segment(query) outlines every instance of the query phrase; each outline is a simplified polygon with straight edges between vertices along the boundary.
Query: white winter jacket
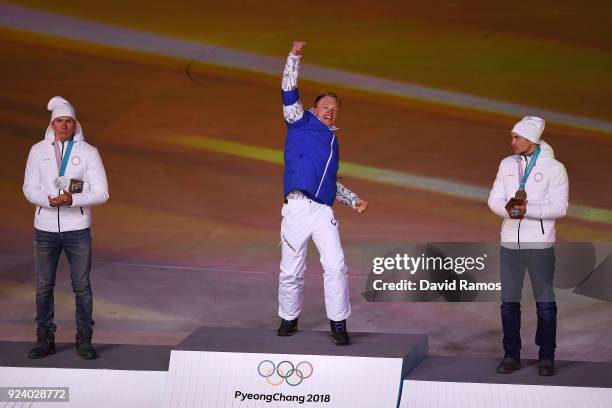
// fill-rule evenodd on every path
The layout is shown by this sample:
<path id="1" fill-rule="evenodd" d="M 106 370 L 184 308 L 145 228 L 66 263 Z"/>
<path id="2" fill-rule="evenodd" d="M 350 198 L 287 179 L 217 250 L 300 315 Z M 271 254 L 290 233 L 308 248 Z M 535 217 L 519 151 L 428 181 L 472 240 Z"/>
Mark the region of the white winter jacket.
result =
<path id="1" fill-rule="evenodd" d="M 51 207 L 48 200 L 48 196 L 56 197 L 62 193 L 55 185 L 55 181 L 59 174 L 54 150 L 55 136 L 53 130 L 50 125 L 46 132 L 45 139 L 33 145 L 29 153 L 25 173 L 23 191 L 27 200 L 36 205 L 34 223 L 36 229 L 49 232 L 59 232 L 74 231 L 89 228 L 91 224 L 91 206 L 104 203 L 109 199 L 107 180 L 104 167 L 97 149 L 86 142 L 80 124 L 77 123 L 73 146 L 64 177 L 84 180 L 83 192 L 72 195 L 72 206 Z M 62 155 L 69 142 L 65 142 L 61 147 Z"/>
<path id="2" fill-rule="evenodd" d="M 504 206 L 514 196 L 519 187 L 519 165 L 523 174 L 531 157 L 516 155 L 507 157 L 502 160 L 488 200 L 488 205 L 493 212 L 504 218 L 501 230 L 501 245 L 510 248 L 542 248 L 551 247 L 556 239 L 555 220 L 566 215 L 568 204 L 569 183 L 565 167 L 555 159 L 553 149 L 545 141 L 540 142 L 541 151 L 525 185 L 528 200 L 526 213 L 523 219 L 511 219 Z"/>

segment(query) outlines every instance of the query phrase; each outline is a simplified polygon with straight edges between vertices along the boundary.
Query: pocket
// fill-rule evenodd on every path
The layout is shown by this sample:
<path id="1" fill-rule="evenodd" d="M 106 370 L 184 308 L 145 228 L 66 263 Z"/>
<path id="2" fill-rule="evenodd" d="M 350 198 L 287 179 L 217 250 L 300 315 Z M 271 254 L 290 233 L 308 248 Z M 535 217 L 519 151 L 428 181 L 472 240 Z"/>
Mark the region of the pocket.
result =
<path id="1" fill-rule="evenodd" d="M 53 233 L 41 230 L 34 228 L 34 241 L 36 248 L 48 248 L 54 246 L 57 237 L 57 233 Z"/>
<path id="2" fill-rule="evenodd" d="M 37 211 L 37 216 L 44 219 L 51 219 L 49 218 L 57 219 L 57 216 L 58 208 L 56 207 L 49 208 L 40 206 L 38 212 Z"/>
<path id="3" fill-rule="evenodd" d="M 297 229 L 302 229 L 306 218 L 307 218 L 309 209 L 308 204 L 308 200 L 298 199 L 289 199 L 288 204 L 284 204 L 281 212 L 283 216 L 281 226 L 282 231 L 288 231 L 290 235 Z"/>
<path id="4" fill-rule="evenodd" d="M 281 212 L 282 218 L 287 218 L 292 215 L 298 215 L 305 210 L 304 204 L 309 201 L 302 199 L 287 199 L 287 203 L 283 205 Z"/>

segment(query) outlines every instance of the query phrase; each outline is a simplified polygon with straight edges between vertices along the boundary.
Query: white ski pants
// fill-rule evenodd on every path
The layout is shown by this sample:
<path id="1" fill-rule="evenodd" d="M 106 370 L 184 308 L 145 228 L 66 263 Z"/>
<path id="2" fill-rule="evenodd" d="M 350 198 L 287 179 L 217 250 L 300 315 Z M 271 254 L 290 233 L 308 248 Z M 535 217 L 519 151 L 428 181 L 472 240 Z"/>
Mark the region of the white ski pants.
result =
<path id="1" fill-rule="evenodd" d="M 323 267 L 324 288 L 327 317 L 331 320 L 340 321 L 349 317 L 351 310 L 349 298 L 347 269 L 341 245 L 337 221 L 330 206 L 318 203 L 305 197 L 304 198 L 288 199 L 282 210 L 281 238 L 282 256 L 280 265 L 279 288 L 279 316 L 286 320 L 292 320 L 297 318 L 302 310 L 303 302 L 304 275 L 306 268 L 307 242 L 312 238 L 320 254 L 320 261 Z"/>

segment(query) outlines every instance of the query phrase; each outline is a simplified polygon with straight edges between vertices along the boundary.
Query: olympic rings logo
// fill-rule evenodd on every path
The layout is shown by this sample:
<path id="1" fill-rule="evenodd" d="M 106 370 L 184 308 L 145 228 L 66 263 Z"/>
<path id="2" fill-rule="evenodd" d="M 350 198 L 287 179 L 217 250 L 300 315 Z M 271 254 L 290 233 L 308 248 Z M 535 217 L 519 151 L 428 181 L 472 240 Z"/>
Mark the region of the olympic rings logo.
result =
<path id="1" fill-rule="evenodd" d="M 264 360 L 259 363 L 257 371 L 259 375 L 265 379 L 267 383 L 273 386 L 279 386 L 284 382 L 291 386 L 297 386 L 303 382 L 303 380 L 311 377 L 314 371 L 311 363 L 307 361 L 303 361 L 294 366 L 294 364 L 286 360 L 281 362 L 277 365 L 270 360 Z"/>

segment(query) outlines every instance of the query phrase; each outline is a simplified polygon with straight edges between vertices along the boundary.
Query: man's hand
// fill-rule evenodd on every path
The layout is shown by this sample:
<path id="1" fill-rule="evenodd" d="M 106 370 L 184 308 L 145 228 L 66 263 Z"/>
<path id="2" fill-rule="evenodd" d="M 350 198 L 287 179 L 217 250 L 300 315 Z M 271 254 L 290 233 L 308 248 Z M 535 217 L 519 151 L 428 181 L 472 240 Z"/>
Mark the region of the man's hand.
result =
<path id="1" fill-rule="evenodd" d="M 69 191 L 65 190 L 64 189 L 64 194 L 63 194 L 59 197 L 63 197 L 63 200 L 66 206 L 71 206 L 73 201 L 72 199 L 72 195 Z"/>
<path id="2" fill-rule="evenodd" d="M 294 41 L 293 44 L 291 51 L 291 54 L 298 56 L 301 56 L 303 52 L 303 50 L 306 44 L 306 42 L 302 41 Z"/>
<path id="3" fill-rule="evenodd" d="M 59 196 L 55 198 L 48 196 L 49 204 L 50 202 L 51 207 L 66 206 L 71 206 L 72 204 L 72 194 L 64 189 L 64 193 Z"/>
<path id="4" fill-rule="evenodd" d="M 367 208 L 368 206 L 368 202 L 364 200 L 360 199 L 357 199 L 355 202 L 355 210 L 360 214 L 364 212 Z"/>
<path id="5" fill-rule="evenodd" d="M 52 196 L 48 195 L 48 200 L 51 207 L 56 207 L 58 206 L 60 202 L 59 197 L 53 198 Z"/>

